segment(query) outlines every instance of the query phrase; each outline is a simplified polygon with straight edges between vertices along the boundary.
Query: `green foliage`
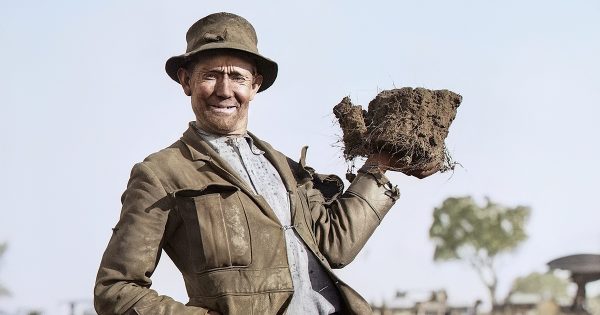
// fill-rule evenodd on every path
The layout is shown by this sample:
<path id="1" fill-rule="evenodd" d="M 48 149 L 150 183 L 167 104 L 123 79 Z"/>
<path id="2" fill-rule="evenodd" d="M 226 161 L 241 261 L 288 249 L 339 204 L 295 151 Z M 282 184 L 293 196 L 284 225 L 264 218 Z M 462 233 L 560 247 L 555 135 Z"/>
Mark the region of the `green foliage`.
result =
<path id="1" fill-rule="evenodd" d="M 7 243 L 1 243 L 0 246 L 0 260 L 7 248 Z M 10 295 L 9 294 L 10 292 L 0 284 L 0 296 Z"/>
<path id="2" fill-rule="evenodd" d="M 496 273 L 494 267 L 494 258 L 499 254 L 512 251 L 522 242 L 527 239 L 525 227 L 531 211 L 529 207 L 519 206 L 512 208 L 495 203 L 486 197 L 486 204 L 482 206 L 478 205 L 471 196 L 465 197 L 451 197 L 446 199 L 440 207 L 434 209 L 433 222 L 429 231 L 429 235 L 436 245 L 434 256 L 434 261 L 462 260 L 467 262 L 477 271 L 480 278 L 489 289 L 492 302 L 495 303 L 495 291 L 497 283 Z"/>
<path id="3" fill-rule="evenodd" d="M 435 208 L 433 216 L 434 220 L 430 230 L 430 236 L 436 244 L 434 256 L 435 261 L 444 260 L 464 259 L 464 251 L 492 257 L 499 253 L 512 250 L 520 243 L 527 239 L 525 224 L 531 211 L 528 207 L 520 206 L 513 208 L 505 207 L 486 199 L 486 203 L 482 208 L 470 197 L 452 197 L 446 199 L 440 208 Z"/>
<path id="4" fill-rule="evenodd" d="M 568 280 L 557 276 L 553 273 L 542 273 L 534 272 L 524 277 L 519 277 L 513 281 L 509 296 L 516 293 L 536 294 L 545 299 L 550 298 L 557 300 L 568 298 L 567 288 L 569 284 Z"/>

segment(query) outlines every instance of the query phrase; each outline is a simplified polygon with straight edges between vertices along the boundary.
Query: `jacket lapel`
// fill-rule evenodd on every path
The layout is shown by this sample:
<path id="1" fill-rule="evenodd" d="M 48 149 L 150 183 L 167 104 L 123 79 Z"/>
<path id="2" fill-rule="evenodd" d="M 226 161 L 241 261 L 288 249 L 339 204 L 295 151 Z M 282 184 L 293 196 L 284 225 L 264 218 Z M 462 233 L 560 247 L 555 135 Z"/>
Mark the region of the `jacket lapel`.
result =
<path id="1" fill-rule="evenodd" d="M 273 165 L 280 175 L 285 187 L 288 192 L 296 192 L 296 181 L 294 176 L 291 170 L 286 156 L 281 153 L 277 151 L 269 144 L 259 139 L 252 133 L 248 132 L 248 133 L 253 139 L 255 143 L 260 149 L 264 151 L 266 157 Z"/>
<path id="2" fill-rule="evenodd" d="M 279 220 L 269 205 L 263 197 L 254 193 L 254 190 L 250 188 L 246 182 L 237 175 L 236 171 L 232 169 L 228 163 L 222 159 L 216 151 L 205 141 L 198 135 L 191 125 L 184 133 L 180 140 L 188 147 L 193 161 L 202 161 L 212 166 L 216 173 L 225 180 L 238 187 L 256 203 L 269 218 L 280 224 Z"/>

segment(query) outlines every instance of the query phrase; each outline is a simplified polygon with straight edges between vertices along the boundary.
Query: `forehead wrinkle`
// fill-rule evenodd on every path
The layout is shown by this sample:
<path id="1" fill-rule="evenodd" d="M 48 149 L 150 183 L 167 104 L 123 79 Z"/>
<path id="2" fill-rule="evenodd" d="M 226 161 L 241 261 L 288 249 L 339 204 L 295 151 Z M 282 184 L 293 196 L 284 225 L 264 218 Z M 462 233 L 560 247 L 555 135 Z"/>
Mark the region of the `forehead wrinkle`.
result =
<path id="1" fill-rule="evenodd" d="M 251 70 L 244 67 L 235 65 L 219 65 L 215 66 L 203 64 L 199 64 L 197 68 L 202 72 L 211 72 L 223 74 L 232 74 L 246 75 L 248 74 L 253 75 L 257 72 L 254 66 L 251 66 Z M 247 71 L 249 73 L 244 73 Z"/>

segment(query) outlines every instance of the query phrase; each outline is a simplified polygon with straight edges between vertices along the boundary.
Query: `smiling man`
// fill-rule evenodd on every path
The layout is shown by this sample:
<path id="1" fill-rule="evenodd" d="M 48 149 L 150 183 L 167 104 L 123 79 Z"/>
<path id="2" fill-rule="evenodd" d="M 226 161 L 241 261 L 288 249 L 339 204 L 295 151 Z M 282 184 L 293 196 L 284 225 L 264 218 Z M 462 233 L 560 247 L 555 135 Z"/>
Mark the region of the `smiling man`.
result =
<path id="1" fill-rule="evenodd" d="M 99 268 L 94 292 L 96 309 L 99 314 L 367 314 L 372 312 L 367 302 L 333 273 L 331 268 L 341 268 L 352 261 L 400 195 L 384 176 L 390 160 L 386 155 L 372 155 L 345 192 L 340 178 L 334 175 L 319 175 L 304 163 L 305 149 L 297 163 L 247 131 L 249 105 L 256 95 L 272 85 L 277 75 L 277 64 L 258 53 L 255 31 L 248 21 L 231 13 L 216 13 L 203 18 L 192 25 L 187 34 L 187 53 L 168 59 L 165 69 L 172 79 L 178 82 L 189 97 L 196 118 L 178 141 L 135 165 L 122 200 L 121 214 Z M 151 276 L 164 249 L 183 275 L 190 301 L 185 304 L 151 290 Z M 424 177 L 436 172 L 440 166 L 433 167 L 414 176 Z"/>

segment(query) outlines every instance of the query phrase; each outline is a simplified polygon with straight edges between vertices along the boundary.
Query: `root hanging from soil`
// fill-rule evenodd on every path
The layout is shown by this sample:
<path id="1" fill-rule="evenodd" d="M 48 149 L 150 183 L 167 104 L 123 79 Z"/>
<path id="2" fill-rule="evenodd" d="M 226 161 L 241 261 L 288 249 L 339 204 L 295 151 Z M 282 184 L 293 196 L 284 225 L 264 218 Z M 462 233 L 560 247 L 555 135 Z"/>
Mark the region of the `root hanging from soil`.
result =
<path id="1" fill-rule="evenodd" d="M 422 88 L 416 88 L 405 87 L 399 89 L 385 90 L 379 93 L 368 105 L 368 111 L 363 110 L 361 106 L 353 104 L 348 96 L 332 109 L 343 132 L 344 156 L 346 160 L 350 161 L 359 156 L 366 157 L 371 153 L 384 152 L 391 155 L 399 171 L 418 171 L 435 162 L 441 163 L 441 172 L 452 170 L 458 163 L 453 162 L 444 142 L 448 134 L 449 128 L 456 115 L 457 109 L 463 99 L 460 95 L 448 90 L 430 90 Z"/>

